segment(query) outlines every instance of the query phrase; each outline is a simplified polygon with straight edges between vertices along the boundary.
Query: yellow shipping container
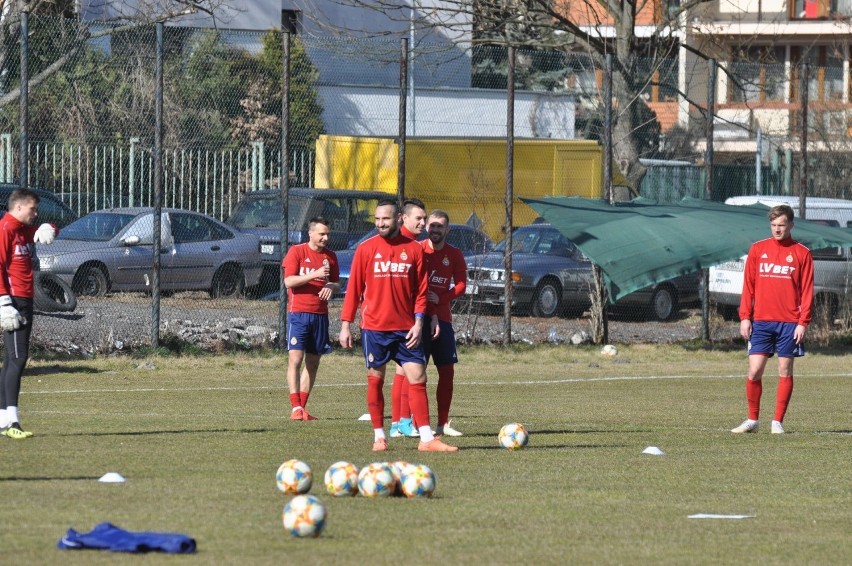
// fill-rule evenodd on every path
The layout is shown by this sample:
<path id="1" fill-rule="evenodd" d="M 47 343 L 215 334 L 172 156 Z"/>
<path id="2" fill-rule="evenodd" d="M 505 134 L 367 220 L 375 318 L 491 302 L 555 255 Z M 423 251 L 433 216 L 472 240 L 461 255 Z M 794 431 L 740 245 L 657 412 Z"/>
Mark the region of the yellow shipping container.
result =
<path id="1" fill-rule="evenodd" d="M 481 138 L 476 139 L 408 138 L 406 146 L 405 195 L 422 199 L 430 210 L 438 208 L 448 211 L 452 222 L 463 223 L 471 220 L 496 240 L 501 240 L 505 216 L 506 164 L 506 139 Z M 514 196 L 519 197 L 572 196 L 600 198 L 602 194 L 602 148 L 594 141 L 579 140 L 516 139 L 514 158 Z M 316 144 L 315 187 L 320 188 L 379 190 L 393 194 L 397 192 L 398 148 L 394 138 L 362 137 L 322 135 Z M 515 226 L 531 223 L 537 216 L 532 209 L 516 201 L 513 217 Z"/>

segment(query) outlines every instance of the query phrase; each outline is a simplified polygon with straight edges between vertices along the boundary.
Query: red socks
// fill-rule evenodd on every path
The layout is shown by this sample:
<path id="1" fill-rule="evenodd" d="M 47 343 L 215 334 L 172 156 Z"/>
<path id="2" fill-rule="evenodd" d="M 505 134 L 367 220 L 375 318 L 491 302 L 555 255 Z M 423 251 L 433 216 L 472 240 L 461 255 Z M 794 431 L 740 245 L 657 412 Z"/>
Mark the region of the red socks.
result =
<path id="1" fill-rule="evenodd" d="M 407 383 L 407 378 L 398 374 L 394 374 L 391 392 L 392 399 L 391 422 L 398 422 L 402 413 L 401 408 L 401 399 L 403 383 Z"/>
<path id="2" fill-rule="evenodd" d="M 429 423 L 429 410 L 426 383 L 409 383 L 410 405 L 414 420 L 418 427 L 428 425 Z"/>
<path id="3" fill-rule="evenodd" d="M 454 364 L 438 366 L 437 405 L 437 425 L 440 426 L 447 424 L 449 418 L 449 414 L 453 391 Z"/>
<path id="4" fill-rule="evenodd" d="M 758 420 L 760 407 L 760 401 L 762 393 L 762 380 L 753 381 L 755 380 L 746 379 L 746 394 L 748 407 L 749 419 L 754 420 Z"/>
<path id="5" fill-rule="evenodd" d="M 383 389 L 384 380 L 380 377 L 368 375 L 367 394 L 367 403 L 371 419 L 372 425 L 374 429 L 383 428 L 383 415 L 385 404 Z"/>
<path id="6" fill-rule="evenodd" d="M 403 376 L 400 391 L 400 403 L 399 408 L 400 418 L 410 418 L 412 415 L 412 410 L 410 406 L 410 384 L 407 377 Z"/>
<path id="7" fill-rule="evenodd" d="M 300 405 L 304 408 L 306 408 L 306 406 L 310 392 L 300 391 L 299 393 Z"/>
<path id="8" fill-rule="evenodd" d="M 295 392 L 297 393 L 290 393 L 289 398 L 290 396 L 291 408 L 293 408 L 303 406 L 301 403 L 300 396 L 300 392 Z"/>
<path id="9" fill-rule="evenodd" d="M 780 376 L 779 380 L 775 413 L 775 420 L 782 423 L 793 391 L 793 376 Z"/>

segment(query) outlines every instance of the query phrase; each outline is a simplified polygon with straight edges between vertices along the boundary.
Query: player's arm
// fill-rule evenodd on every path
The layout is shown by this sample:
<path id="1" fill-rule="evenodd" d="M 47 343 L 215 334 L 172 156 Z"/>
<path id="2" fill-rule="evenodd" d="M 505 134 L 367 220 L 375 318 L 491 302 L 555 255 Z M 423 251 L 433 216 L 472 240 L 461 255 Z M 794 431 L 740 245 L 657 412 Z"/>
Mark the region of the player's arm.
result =
<path id="1" fill-rule="evenodd" d="M 757 259 L 754 246 L 753 245 L 747 256 L 744 267 L 743 285 L 740 304 L 738 313 L 740 318 L 740 334 L 746 340 L 750 339 L 752 328 L 752 321 L 754 310 L 754 302 Z"/>
<path id="2" fill-rule="evenodd" d="M 800 277 L 799 281 L 801 302 L 799 319 L 794 333 L 794 337 L 797 344 L 803 343 L 807 327 L 810 323 L 812 316 L 814 296 L 814 266 L 811 252 L 807 251 L 800 267 Z"/>
<path id="3" fill-rule="evenodd" d="M 298 275 L 299 269 L 299 258 L 298 253 L 295 248 L 291 248 L 284 260 L 284 267 L 285 277 L 284 279 L 285 287 L 289 289 L 302 286 L 310 282 L 315 279 L 322 279 L 327 277 L 330 271 L 329 267 L 325 266 L 309 271 L 302 275 Z"/>
<path id="4" fill-rule="evenodd" d="M 319 293 L 319 298 L 322 300 L 329 300 L 333 294 L 338 292 L 340 290 L 339 275 L 339 267 L 336 255 L 334 252 L 329 251 L 329 273 L 325 284 Z"/>
<path id="5" fill-rule="evenodd" d="M 466 284 L 467 266 L 464 257 L 461 253 L 457 253 L 452 261 L 453 275 L 453 286 L 440 295 L 440 304 L 446 304 L 464 295 L 466 288 Z"/>

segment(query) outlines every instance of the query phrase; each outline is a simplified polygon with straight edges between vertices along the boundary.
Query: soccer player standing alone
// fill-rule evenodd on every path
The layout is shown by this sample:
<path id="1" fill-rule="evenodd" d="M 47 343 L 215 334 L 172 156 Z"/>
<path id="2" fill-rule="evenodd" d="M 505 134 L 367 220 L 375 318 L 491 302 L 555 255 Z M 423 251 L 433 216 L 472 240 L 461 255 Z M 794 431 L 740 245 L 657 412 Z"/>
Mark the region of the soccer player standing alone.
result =
<path id="1" fill-rule="evenodd" d="M 794 212 L 788 204 L 772 207 L 769 213 L 771 237 L 753 244 L 747 256 L 739 314 L 741 320 L 740 333 L 748 342 L 749 364 L 746 392 L 749 417 L 730 432 L 737 433 L 757 432 L 764 369 L 769 357 L 777 353 L 779 377 L 775 414 L 771 424 L 771 433 L 784 434 L 782 423 L 793 391 L 793 359 L 804 355 L 804 339 L 811 316 L 813 301 L 813 259 L 809 249 L 792 239 Z"/>
<path id="2" fill-rule="evenodd" d="M 373 451 L 387 451 L 387 441 L 383 426 L 385 404 L 383 387 L 387 363 L 392 359 L 402 366 L 410 384 L 409 402 L 420 433 L 418 450 L 426 452 L 456 452 L 458 448 L 446 444 L 434 436 L 430 427 L 424 356 L 421 339 L 427 306 L 428 281 L 426 277 L 422 246 L 399 233 L 399 211 L 397 202 L 384 200 L 378 204 L 375 214 L 375 224 L 379 234 L 358 245 L 354 255 L 341 315 L 340 344 L 345 348 L 351 348 L 353 343 L 350 326 L 354 322 L 359 303 L 361 307 L 361 335 L 368 373 L 367 401 L 374 432 Z"/>
<path id="3" fill-rule="evenodd" d="M 288 339 L 288 366 L 287 377 L 290 394 L 292 420 L 317 420 L 307 410 L 307 401 L 315 381 L 321 356 L 332 351 L 329 336 L 328 301 L 339 288 L 339 270 L 336 254 L 326 248 L 329 236 L 329 223 L 323 216 L 310 219 L 308 233 L 309 241 L 290 248 L 282 263 L 285 275 L 284 282 L 289 294 Z"/>
<path id="4" fill-rule="evenodd" d="M 52 244 L 58 232 L 55 226 L 46 223 L 36 228 L 35 223 L 38 216 L 39 195 L 26 188 L 14 190 L 8 199 L 8 211 L 0 221 L 0 327 L 3 333 L 4 355 L 2 370 L 0 374 L 0 427 L 3 435 L 13 439 L 24 439 L 32 436 L 31 432 L 22 430 L 18 413 L 18 406 L 22 375 L 28 359 L 29 343 L 32 328 L 34 285 L 32 254 L 34 243 Z"/>

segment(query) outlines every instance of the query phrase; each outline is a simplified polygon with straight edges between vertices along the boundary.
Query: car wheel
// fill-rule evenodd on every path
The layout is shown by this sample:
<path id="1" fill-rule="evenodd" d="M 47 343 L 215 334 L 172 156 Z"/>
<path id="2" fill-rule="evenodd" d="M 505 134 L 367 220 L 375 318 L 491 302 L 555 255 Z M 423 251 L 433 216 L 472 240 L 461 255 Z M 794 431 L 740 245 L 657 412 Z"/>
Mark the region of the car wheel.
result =
<path id="1" fill-rule="evenodd" d="M 232 264 L 227 264 L 219 268 L 214 276 L 210 293 L 211 298 L 227 298 L 240 296 L 243 292 L 245 282 L 242 270 L 240 266 Z"/>
<path id="2" fill-rule="evenodd" d="M 551 280 L 546 280 L 539 284 L 534 294 L 532 306 L 532 313 L 534 316 L 547 318 L 555 316 L 561 311 L 561 290 L 559 284 Z"/>
<path id="3" fill-rule="evenodd" d="M 677 300 L 672 290 L 668 287 L 658 287 L 655 291 L 652 297 L 650 305 L 650 313 L 653 319 L 660 321 L 665 321 L 671 318 L 677 309 Z"/>
<path id="4" fill-rule="evenodd" d="M 50 273 L 35 272 L 35 279 L 33 304 L 35 309 L 44 312 L 73 312 L 77 304 L 77 298 L 70 285 L 58 276 Z"/>
<path id="5" fill-rule="evenodd" d="M 97 266 L 92 265 L 82 268 L 77 274 L 74 280 L 72 287 L 78 296 L 96 296 L 100 297 L 106 295 L 108 288 L 108 280 L 104 270 Z"/>

